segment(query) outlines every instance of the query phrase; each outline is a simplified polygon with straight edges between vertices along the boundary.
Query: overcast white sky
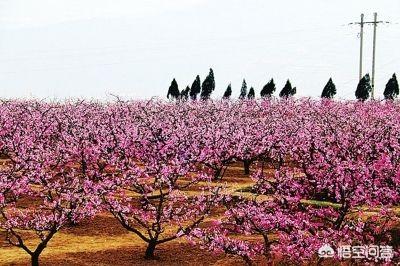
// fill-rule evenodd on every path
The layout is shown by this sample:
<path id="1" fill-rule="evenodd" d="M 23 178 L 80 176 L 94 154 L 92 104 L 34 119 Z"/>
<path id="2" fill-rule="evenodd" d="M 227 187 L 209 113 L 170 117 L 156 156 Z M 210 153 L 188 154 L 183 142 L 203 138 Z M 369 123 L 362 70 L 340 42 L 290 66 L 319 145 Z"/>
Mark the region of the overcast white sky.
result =
<path id="1" fill-rule="evenodd" d="M 253 86 L 258 94 L 262 87 L 272 76 L 275 80 L 279 91 L 288 77 L 297 88 L 298 96 L 318 96 L 331 75 L 338 89 L 338 97 L 352 99 L 357 84 L 359 52 L 358 26 L 347 26 L 347 23 L 359 20 L 360 13 L 364 12 L 368 21 L 373 19 L 373 12 L 378 12 L 378 19 L 393 22 L 378 27 L 376 75 L 377 95 L 381 95 L 385 84 L 394 71 L 400 74 L 400 0 L 281 0 L 277 1 L 263 0 L 105 0 L 0 0 L 0 97 L 33 97 L 50 99 L 57 98 L 83 97 L 91 99 L 111 99 L 110 93 L 127 98 L 148 98 L 154 96 L 165 97 L 171 79 L 176 78 L 181 89 L 190 84 L 198 73 L 204 79 L 210 67 L 214 69 L 216 80 L 215 97 L 220 97 L 228 84 L 232 83 L 234 97 L 238 96 L 242 79 L 246 78 L 248 85 Z M 365 26 L 364 71 L 370 73 L 372 52 L 372 26 Z"/>

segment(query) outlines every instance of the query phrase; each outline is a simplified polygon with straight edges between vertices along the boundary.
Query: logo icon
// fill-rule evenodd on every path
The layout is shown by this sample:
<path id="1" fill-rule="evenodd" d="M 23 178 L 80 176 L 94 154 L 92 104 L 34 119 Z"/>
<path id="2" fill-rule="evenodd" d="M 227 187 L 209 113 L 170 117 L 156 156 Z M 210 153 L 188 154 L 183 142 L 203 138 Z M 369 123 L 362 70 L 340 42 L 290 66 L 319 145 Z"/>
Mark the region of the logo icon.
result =
<path id="1" fill-rule="evenodd" d="M 321 246 L 318 251 L 318 253 L 319 257 L 324 258 L 330 258 L 334 257 L 335 252 L 334 251 L 332 247 L 327 244 L 326 244 L 322 246 Z"/>

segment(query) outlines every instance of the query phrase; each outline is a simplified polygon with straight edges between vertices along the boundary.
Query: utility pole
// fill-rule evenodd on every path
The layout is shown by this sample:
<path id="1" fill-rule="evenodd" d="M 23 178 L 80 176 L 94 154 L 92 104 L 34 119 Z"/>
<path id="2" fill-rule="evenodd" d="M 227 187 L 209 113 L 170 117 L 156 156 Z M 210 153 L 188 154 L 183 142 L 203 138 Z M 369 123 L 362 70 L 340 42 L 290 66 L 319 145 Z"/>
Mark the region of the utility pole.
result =
<path id="1" fill-rule="evenodd" d="M 362 70 L 363 48 L 363 37 L 364 19 L 364 14 L 361 14 L 360 31 L 360 54 L 359 71 L 359 80 L 361 80 L 362 76 Z"/>
<path id="2" fill-rule="evenodd" d="M 372 68 L 372 74 L 371 85 L 372 89 L 371 96 L 372 100 L 374 97 L 375 75 L 375 65 L 376 45 L 376 33 L 377 25 L 380 23 L 390 23 L 386 21 L 377 21 L 377 14 L 375 11 L 374 16 L 374 21 L 366 22 L 364 20 L 364 14 L 361 14 L 361 22 L 359 22 L 349 23 L 349 25 L 359 24 L 360 26 L 360 53 L 359 74 L 359 79 L 360 81 L 363 75 L 362 72 L 362 67 L 363 47 L 363 32 L 364 24 L 373 24 L 374 26 L 373 41 L 373 47 Z"/>
<path id="3" fill-rule="evenodd" d="M 373 25 L 374 23 L 373 41 L 373 49 L 372 66 L 372 74 L 371 85 L 372 87 L 371 98 L 374 99 L 375 80 L 375 62 L 376 40 L 376 36 L 377 20 L 377 14 L 375 11 L 374 16 L 374 20 Z"/>
<path id="4" fill-rule="evenodd" d="M 363 52 L 363 37 L 364 21 L 364 14 L 361 14 L 361 20 L 362 21 L 358 22 L 349 23 L 349 25 L 359 24 L 360 26 L 360 31 L 359 35 L 360 39 L 360 44 L 359 61 L 359 76 L 358 80 L 361 80 L 362 76 L 362 70 Z"/>

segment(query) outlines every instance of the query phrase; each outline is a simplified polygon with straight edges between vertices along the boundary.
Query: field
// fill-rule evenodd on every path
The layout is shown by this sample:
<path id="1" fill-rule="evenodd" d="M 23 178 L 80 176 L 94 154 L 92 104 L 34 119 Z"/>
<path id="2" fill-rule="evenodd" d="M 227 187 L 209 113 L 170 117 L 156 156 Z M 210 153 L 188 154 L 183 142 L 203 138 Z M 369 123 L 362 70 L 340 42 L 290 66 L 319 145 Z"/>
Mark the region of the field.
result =
<path id="1" fill-rule="evenodd" d="M 49 103 L 30 101 L 12 101 L 0 103 L 0 151 L 1 155 L 0 178 L 0 210 L 1 264 L 8 265 L 142 265 L 320 265 L 380 263 L 397 263 L 399 259 L 400 237 L 400 106 L 397 102 L 345 102 L 302 100 L 266 100 L 179 102 L 175 103 L 156 101 L 119 102 L 107 104 L 79 102 Z"/>

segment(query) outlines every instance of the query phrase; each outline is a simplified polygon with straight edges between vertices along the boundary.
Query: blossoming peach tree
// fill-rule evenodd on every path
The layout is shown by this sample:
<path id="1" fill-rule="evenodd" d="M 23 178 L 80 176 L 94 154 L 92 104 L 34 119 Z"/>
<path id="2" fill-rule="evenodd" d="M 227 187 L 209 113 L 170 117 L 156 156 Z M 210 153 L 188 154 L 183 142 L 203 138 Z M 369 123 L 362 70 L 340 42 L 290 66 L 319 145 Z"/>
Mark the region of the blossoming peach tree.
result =
<path id="1" fill-rule="evenodd" d="M 145 259 L 154 259 L 156 246 L 171 241 L 188 233 L 195 227 L 200 225 L 209 214 L 220 198 L 219 192 L 221 188 L 210 186 L 212 175 L 203 165 L 199 164 L 202 152 L 191 137 L 196 133 L 194 129 L 195 120 L 190 120 L 188 105 L 173 105 L 143 103 L 138 105 L 121 105 L 117 107 L 119 116 L 118 121 L 129 120 L 129 123 L 120 123 L 116 125 L 110 125 L 112 139 L 110 149 L 115 156 L 111 159 L 115 174 L 103 178 L 103 200 L 105 208 L 113 215 L 124 228 L 135 234 L 147 244 Z M 188 190 L 197 185 L 198 193 Z"/>
<path id="2" fill-rule="evenodd" d="M 0 227 L 5 230 L 7 240 L 10 244 L 23 249 L 31 256 L 32 265 L 38 265 L 40 255 L 54 235 L 64 226 L 72 223 L 76 223 L 95 214 L 101 202 L 96 195 L 97 184 L 91 168 L 96 160 L 96 144 L 91 136 L 91 132 L 97 120 L 90 117 L 84 109 L 94 107 L 74 104 L 65 106 L 61 109 L 57 106 L 41 104 L 34 102 L 4 103 L 1 107 L 1 120 L 2 128 L 0 148 L 5 161 L 0 170 Z M 27 244 L 26 239 L 32 237 L 32 231 L 38 237 L 35 246 Z"/>

